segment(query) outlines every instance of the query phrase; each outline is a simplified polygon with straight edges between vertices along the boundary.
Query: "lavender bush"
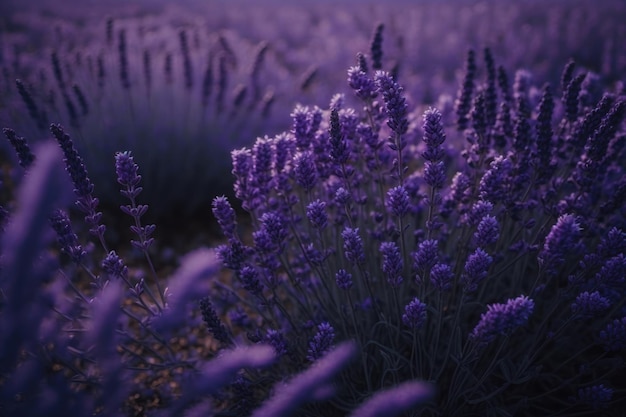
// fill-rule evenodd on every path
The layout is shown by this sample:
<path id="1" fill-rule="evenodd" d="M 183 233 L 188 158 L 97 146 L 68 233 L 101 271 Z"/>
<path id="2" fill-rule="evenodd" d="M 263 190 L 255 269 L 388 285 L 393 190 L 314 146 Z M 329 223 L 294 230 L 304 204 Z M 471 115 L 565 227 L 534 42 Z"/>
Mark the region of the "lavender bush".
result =
<path id="1" fill-rule="evenodd" d="M 469 53 L 470 64 L 455 107 L 457 129 L 445 129 L 440 110 L 428 108 L 419 119 L 402 88 L 386 70 L 366 71 L 362 62 L 348 70 L 348 84 L 362 103 L 358 110 L 346 106 L 344 96 L 334 96 L 328 109 L 296 107 L 291 131 L 257 140 L 253 147 L 232 151 L 236 194 L 251 217 L 252 233 L 240 234 L 228 199 L 216 197 L 212 208 L 228 242 L 217 249 L 224 266 L 233 271 L 233 283 L 222 287 L 223 311 L 231 316 L 230 335 L 246 334 L 250 341 L 271 343 L 285 372 L 313 361 L 332 344 L 354 339 L 362 352 L 361 361 L 340 375 L 344 388 L 328 407 L 310 407 L 301 415 L 343 415 L 376 391 L 418 378 L 438 387 L 437 397 L 413 410 L 420 415 L 595 415 L 601 410 L 614 410 L 623 402 L 624 296 L 624 162 L 623 140 L 626 103 L 621 91 L 606 93 L 589 101 L 583 82 L 589 76 L 571 63 L 566 66 L 560 87 L 544 86 L 539 100 L 530 95 L 529 73 L 517 71 L 513 87 L 506 83 L 503 69 L 498 77 L 490 49 Z M 481 60 L 486 67 L 483 79 L 472 75 Z"/>

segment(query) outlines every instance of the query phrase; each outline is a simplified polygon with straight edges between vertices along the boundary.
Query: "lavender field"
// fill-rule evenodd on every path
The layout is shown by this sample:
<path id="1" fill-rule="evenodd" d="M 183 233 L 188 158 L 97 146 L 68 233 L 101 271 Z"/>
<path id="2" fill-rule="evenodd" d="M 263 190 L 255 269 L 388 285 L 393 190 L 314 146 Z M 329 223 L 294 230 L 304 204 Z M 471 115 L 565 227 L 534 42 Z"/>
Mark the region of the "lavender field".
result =
<path id="1" fill-rule="evenodd" d="M 626 22 L 626 4 L 621 0 L 547 0 L 283 1 L 212 0 L 108 2 L 9 0 L 0 5 L 0 224 L 0 416 L 408 416 L 624 416 L 626 408 Z"/>

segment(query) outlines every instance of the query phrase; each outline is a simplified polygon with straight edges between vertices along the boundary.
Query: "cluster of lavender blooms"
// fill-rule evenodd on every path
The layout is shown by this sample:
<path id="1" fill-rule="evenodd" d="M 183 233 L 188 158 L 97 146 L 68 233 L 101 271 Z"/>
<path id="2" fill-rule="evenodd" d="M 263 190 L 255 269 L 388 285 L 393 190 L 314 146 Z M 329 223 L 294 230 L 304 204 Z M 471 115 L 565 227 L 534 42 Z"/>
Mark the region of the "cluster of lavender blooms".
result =
<path id="1" fill-rule="evenodd" d="M 572 56 L 604 78 L 617 79 L 626 67 L 621 51 L 623 2 L 582 0 L 537 5 L 535 0 L 514 3 L 465 1 L 374 4 L 356 8 L 353 4 L 292 4 L 269 8 L 264 4 L 222 4 L 194 14 L 168 11 L 154 18 L 154 10 L 118 9 L 119 5 L 89 5 L 89 14 L 78 5 L 53 5 L 46 13 L 18 12 L 9 15 L 6 32 L 1 33 L 0 121 L 33 142 L 47 135 L 48 121 L 61 122 L 70 131 L 90 168 L 103 204 L 115 207 L 120 204 L 110 156 L 120 148 L 133 151 L 149 180 L 143 198 L 154 207 L 150 214 L 192 210 L 210 201 L 213 195 L 229 191 L 227 155 L 232 148 L 251 145 L 251 139 L 262 134 L 273 134 L 288 128 L 288 112 L 296 101 L 321 105 L 345 83 L 341 70 L 351 63 L 353 50 L 365 50 L 375 20 L 385 22 L 385 56 L 391 63 L 389 72 L 399 74 L 414 100 L 435 105 L 447 116 L 456 86 L 456 57 L 470 45 L 492 44 L 493 50 L 513 68 L 532 64 L 538 79 L 553 80 L 558 76 L 560 62 Z M 104 23 L 100 17 L 113 14 L 115 18 Z M 441 40 L 433 49 L 431 39 Z M 195 192 L 198 188 L 212 192 Z"/>
<path id="2" fill-rule="evenodd" d="M 593 415 L 618 409 L 624 402 L 624 350 L 626 346 L 626 211 L 625 91 L 620 84 L 597 93 L 588 73 L 571 61 L 564 68 L 559 85 L 543 85 L 539 100 L 533 96 L 530 74 L 522 69 L 512 74 L 496 64 L 491 50 L 470 51 L 453 111 L 455 129 L 445 129 L 440 110 L 411 111 L 410 100 L 397 80 L 380 66 L 380 43 L 374 39 L 369 60 L 361 53 L 346 75 L 352 96 L 333 95 L 328 108 L 298 105 L 292 112 L 293 129 L 272 137 L 260 137 L 253 146 L 232 151 L 235 194 L 250 217 L 251 233 L 237 225 L 233 209 L 227 197 L 215 197 L 212 210 L 227 240 L 217 251 L 224 266 L 232 272 L 232 283 L 218 285 L 213 300 L 225 320 L 216 323 L 213 332 L 226 346 L 233 337 L 273 345 L 281 372 L 294 372 L 346 340 L 354 340 L 361 353 L 359 361 L 338 376 L 343 388 L 329 403 L 307 407 L 301 415 L 343 415 L 377 391 L 408 381 L 424 380 L 437 387 L 437 396 L 413 409 L 415 415 Z M 250 384 L 261 387 L 269 375 L 264 374 Z M 356 97 L 355 109 L 346 104 Z"/>
<path id="3" fill-rule="evenodd" d="M 53 124 L 49 128 L 57 143 L 44 142 L 33 152 L 27 142 L 10 129 L 3 130 L 17 154 L 22 169 L 26 171 L 11 211 L 0 208 L 2 228 L 0 279 L 0 407 L 3 415 L 20 416 L 46 415 L 105 416 L 143 415 L 166 416 L 178 415 L 203 416 L 218 415 L 227 402 L 238 415 L 252 415 L 260 417 L 290 416 L 303 404 L 327 399 L 335 394 L 334 378 L 359 354 L 354 342 L 335 343 L 332 327 L 326 322 L 319 325 L 319 335 L 311 342 L 308 359 L 316 364 L 286 375 L 273 369 L 278 355 L 275 343 L 250 345 L 230 336 L 217 316 L 209 297 L 198 300 L 198 294 L 210 292 L 209 283 L 216 278 L 219 263 L 214 249 L 200 248 L 184 256 L 164 288 L 151 253 L 156 226 L 142 221 L 149 207 L 140 203 L 143 188 L 139 168 L 129 151 L 115 154 L 115 171 L 120 193 L 128 202 L 119 208 L 129 219 L 130 229 L 136 238 L 129 243 L 144 257 L 143 266 L 129 266 L 116 250 L 109 247 L 95 189 L 82 158 L 61 125 Z M 432 396 L 432 386 L 421 382 L 410 382 L 375 394 L 351 414 L 355 417 L 397 415 Z M 268 398 L 261 396 L 249 381 L 257 379 L 264 369 L 271 369 L 276 393 Z M 82 216 L 87 235 L 79 237 L 70 218 L 71 213 Z M 385 406 L 389 402 L 396 404 L 393 410 Z M 215 349 L 215 342 L 223 345 L 224 349 Z M 74 210 L 66 209 L 73 199 Z M 62 156 L 66 173 L 60 168 Z M 56 236 L 56 246 L 52 243 L 53 231 Z"/>

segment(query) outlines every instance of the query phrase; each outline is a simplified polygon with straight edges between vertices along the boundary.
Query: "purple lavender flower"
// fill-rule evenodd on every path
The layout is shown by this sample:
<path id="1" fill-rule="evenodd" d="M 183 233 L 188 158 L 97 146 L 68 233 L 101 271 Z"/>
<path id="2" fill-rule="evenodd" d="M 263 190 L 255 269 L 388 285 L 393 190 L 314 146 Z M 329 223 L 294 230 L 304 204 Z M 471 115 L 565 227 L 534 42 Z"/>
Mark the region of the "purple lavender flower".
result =
<path id="1" fill-rule="evenodd" d="M 181 389 L 185 394 L 178 403 L 176 402 L 166 411 L 175 415 L 181 415 L 186 414 L 189 400 L 195 402 L 200 398 L 216 393 L 234 379 L 238 372 L 243 368 L 265 368 L 272 364 L 275 360 L 275 354 L 269 346 L 261 345 L 263 346 L 253 346 L 228 350 L 219 355 L 216 359 L 206 362 L 201 368 L 197 378 L 189 379 L 187 384 L 183 385 Z"/>
<path id="2" fill-rule="evenodd" d="M 571 305 L 572 312 L 578 319 L 587 319 L 601 316 L 610 306 L 610 300 L 600 295 L 598 291 L 591 292 L 585 291 L 577 296 L 575 300 Z"/>
<path id="3" fill-rule="evenodd" d="M 476 230 L 474 234 L 474 240 L 476 245 L 480 247 L 486 247 L 498 241 L 499 237 L 499 225 L 495 217 L 490 215 L 485 215 L 482 219 L 478 225 Z"/>
<path id="4" fill-rule="evenodd" d="M 276 212 L 269 212 L 263 214 L 260 219 L 262 226 L 262 230 L 266 232 L 273 246 L 281 250 L 288 235 L 285 225 L 285 221 L 284 217 Z"/>
<path id="5" fill-rule="evenodd" d="M 135 198 L 140 193 L 141 188 L 137 186 L 141 180 L 141 177 L 138 173 L 138 165 L 134 163 L 134 158 L 132 157 L 130 152 L 118 152 L 115 156 L 115 169 L 118 183 L 126 188 L 126 190 L 122 190 L 122 194 L 130 198 Z"/>
<path id="6" fill-rule="evenodd" d="M 426 160 L 424 171 L 425 182 L 435 189 L 442 187 L 445 180 L 445 167 L 441 160 L 445 154 L 441 146 L 446 138 L 441 120 L 441 113 L 436 109 L 430 108 L 423 114 L 424 122 L 423 126 L 424 134 L 424 139 L 427 149 L 421 154 Z"/>
<path id="7" fill-rule="evenodd" d="M 90 196 L 94 189 L 94 187 L 90 180 L 82 159 L 79 155 L 74 146 L 72 139 L 64 132 L 63 128 L 59 125 L 52 124 L 50 127 L 52 133 L 58 142 L 64 154 L 64 161 L 68 172 L 75 188 L 74 189 L 75 194 L 79 197 L 85 197 Z"/>
<path id="8" fill-rule="evenodd" d="M 33 163 L 35 158 L 28 144 L 24 138 L 17 136 L 14 130 L 8 128 L 4 128 L 3 132 L 15 150 L 18 157 L 19 165 L 26 169 Z"/>
<path id="9" fill-rule="evenodd" d="M 575 61 L 570 59 L 566 64 L 561 74 L 560 83 L 561 90 L 564 94 L 573 77 L 574 72 L 576 65 Z"/>
<path id="10" fill-rule="evenodd" d="M 470 210 L 464 217 L 464 222 L 472 226 L 478 226 L 482 220 L 491 213 L 493 209 L 493 205 L 490 201 L 484 200 L 479 200 L 473 204 Z"/>
<path id="11" fill-rule="evenodd" d="M 626 282 L 626 256 L 622 253 L 621 253 L 606 260 L 594 277 L 593 282 L 602 288 L 614 293 L 617 292 L 618 294 L 624 289 Z M 621 298 L 621 295 L 615 294 L 617 298 Z"/>
<path id="12" fill-rule="evenodd" d="M 568 254 L 577 253 L 581 231 L 581 228 L 576 217 L 570 214 L 566 214 L 559 217 L 547 236 L 542 250 L 538 256 L 540 264 L 550 276 L 556 275 L 563 264 Z"/>
<path id="13" fill-rule="evenodd" d="M 512 138 L 514 134 L 513 131 L 513 127 L 511 118 L 510 107 L 507 100 L 500 103 L 499 111 L 497 115 L 495 128 L 493 133 L 494 141 L 494 145 L 501 150 L 504 150 L 507 146 L 508 142 L 508 138 Z"/>
<path id="14" fill-rule="evenodd" d="M 256 251 L 261 254 L 270 254 L 274 252 L 277 247 L 272 243 L 272 239 L 268 232 L 264 227 L 252 233 L 253 240 Z"/>
<path id="15" fill-rule="evenodd" d="M 481 178 L 479 186 L 479 194 L 481 199 L 494 203 L 505 202 L 508 194 L 508 183 L 513 167 L 511 160 L 507 157 L 499 155 L 490 163 L 490 167 Z"/>
<path id="16" fill-rule="evenodd" d="M 35 122 L 40 130 L 45 130 L 48 122 L 46 114 L 38 107 L 33 97 L 24 84 L 21 80 L 17 79 L 16 81 L 16 86 L 19 94 L 27 108 L 28 112 L 31 117 Z"/>
<path id="17" fill-rule="evenodd" d="M 533 137 L 529 120 L 529 115 L 523 112 L 518 110 L 515 121 L 513 144 L 513 149 L 515 152 L 517 163 L 516 170 L 517 174 L 514 180 L 515 184 L 520 183 L 521 187 L 525 185 L 524 182 L 529 178 L 530 166 L 530 157 L 533 147 Z M 531 113 L 529 109 L 527 113 Z"/>
<path id="18" fill-rule="evenodd" d="M 328 351 L 332 349 L 335 337 L 335 332 L 333 327 L 327 322 L 323 322 L 317 326 L 317 332 L 313 338 L 309 343 L 308 353 L 306 357 L 309 361 L 314 362 L 324 356 L 325 356 Z"/>
<path id="19" fill-rule="evenodd" d="M 359 229 L 346 227 L 342 232 L 341 235 L 344 241 L 343 246 L 345 256 L 347 260 L 353 264 L 362 264 L 365 260 L 365 255 L 363 245 L 363 243 L 359 234 Z"/>
<path id="20" fill-rule="evenodd" d="M 387 198 L 385 202 L 387 207 L 396 217 L 401 218 L 409 212 L 410 203 L 408 194 L 404 186 L 397 186 L 388 190 L 387 194 Z"/>
<path id="21" fill-rule="evenodd" d="M 493 260 L 485 251 L 478 247 L 473 253 L 469 255 L 464 267 L 464 270 L 461 276 L 461 281 L 464 291 L 468 292 L 473 292 L 477 290 L 478 286 L 487 276 L 488 270 Z"/>
<path id="22" fill-rule="evenodd" d="M 448 217 L 453 211 L 460 207 L 463 207 L 466 203 L 468 191 L 470 184 L 468 176 L 462 172 L 457 172 L 452 178 L 449 193 L 444 197 L 441 211 L 442 217 Z"/>
<path id="23" fill-rule="evenodd" d="M 236 149 L 231 152 L 232 163 L 233 167 L 232 172 L 238 180 L 245 180 L 251 172 L 253 163 L 252 153 L 250 149 L 245 148 L 241 149 Z"/>
<path id="24" fill-rule="evenodd" d="M 612 400 L 614 392 L 613 388 L 605 387 L 603 383 L 598 385 L 594 385 L 581 388 L 578 391 L 578 401 L 583 404 L 587 405 L 596 410 L 607 407 L 609 402 Z"/>
<path id="25" fill-rule="evenodd" d="M 334 201 L 338 204 L 342 206 L 348 205 L 352 198 L 350 194 L 345 188 L 341 187 L 340 187 L 335 191 Z"/>
<path id="26" fill-rule="evenodd" d="M 130 204 L 120 206 L 120 210 L 132 217 L 136 223 L 129 228 L 139 237 L 139 241 L 131 240 L 131 244 L 135 247 L 143 251 L 147 251 L 153 243 L 155 239 L 151 236 L 157 227 L 153 224 L 141 226 L 140 218 L 148 211 L 148 205 L 136 205 L 135 198 L 142 192 L 142 187 L 137 186 L 141 180 L 141 176 L 138 173 L 138 166 L 134 163 L 134 159 L 129 152 L 119 152 L 115 154 L 117 180 L 124 188 L 119 192 L 130 200 Z"/>
<path id="27" fill-rule="evenodd" d="M 493 126 L 496 120 L 497 106 L 496 77 L 497 78 L 495 63 L 491 50 L 488 48 L 484 48 L 484 59 L 487 72 L 487 85 L 484 91 L 485 103 L 485 113 L 486 121 L 489 126 Z"/>
<path id="28" fill-rule="evenodd" d="M 66 85 L 61 67 L 61 63 L 57 51 L 53 51 L 51 54 L 51 62 L 53 69 L 53 74 L 60 90 L 65 90 Z"/>
<path id="29" fill-rule="evenodd" d="M 422 327 L 426 320 L 427 308 L 426 304 L 422 303 L 418 298 L 414 298 L 410 303 L 405 306 L 405 311 L 402 317 L 402 321 L 404 325 L 414 330 L 416 330 Z"/>
<path id="30" fill-rule="evenodd" d="M 209 298 L 204 296 L 199 302 L 199 304 L 203 320 L 208 329 L 217 340 L 225 345 L 229 345 L 232 343 L 226 329 L 219 318 Z"/>
<path id="31" fill-rule="evenodd" d="M 471 109 L 472 97 L 475 85 L 474 80 L 476 73 L 475 52 L 471 49 L 468 51 L 467 58 L 464 79 L 461 87 L 459 91 L 457 99 L 455 103 L 455 110 L 457 117 L 457 124 L 458 130 L 465 130 L 468 126 L 469 120 L 468 115 Z"/>
<path id="32" fill-rule="evenodd" d="M 598 247 L 598 253 L 604 257 L 609 258 L 625 252 L 626 252 L 626 233 L 616 227 L 612 227 L 606 234 L 602 239 Z"/>
<path id="33" fill-rule="evenodd" d="M 344 342 L 329 352 L 324 357 L 317 360 L 311 367 L 297 375 L 285 384 L 280 386 L 272 397 L 253 413 L 252 417 L 284 416 L 289 415 L 304 403 L 323 399 L 328 397 L 329 385 L 333 377 L 343 370 L 355 355 L 357 350 L 356 345 L 350 342 Z"/>
<path id="34" fill-rule="evenodd" d="M 375 72 L 374 79 L 377 87 L 383 98 L 385 105 L 386 114 L 388 118 L 387 124 L 392 131 L 399 137 L 405 134 L 408 130 L 407 105 L 404 97 L 403 90 L 393 79 L 389 73 L 380 70 Z M 406 145 L 406 139 L 399 138 L 399 143 L 393 144 L 401 151 Z"/>
<path id="35" fill-rule="evenodd" d="M 445 167 L 442 161 L 433 162 L 427 161 L 424 168 L 424 179 L 426 183 L 430 186 L 435 189 L 439 189 L 443 187 L 446 178 L 445 171 Z"/>
<path id="36" fill-rule="evenodd" d="M 609 144 L 618 130 L 626 114 L 626 100 L 618 100 L 603 119 L 600 125 L 588 139 L 581 160 L 577 163 L 576 170 L 573 175 L 576 183 L 585 189 L 589 189 L 597 177 L 601 178 L 606 169 L 606 164 L 602 164 L 609 148 Z"/>
<path id="37" fill-rule="evenodd" d="M 308 128 L 308 114 L 309 110 L 308 107 L 297 105 L 294 109 L 290 116 L 292 117 L 293 123 L 292 132 L 296 139 L 299 148 L 304 149 L 308 148 L 310 144 L 310 139 L 307 134 Z"/>
<path id="38" fill-rule="evenodd" d="M 282 133 L 275 136 L 273 140 L 274 158 L 274 171 L 277 176 L 286 176 L 284 171 L 288 171 L 290 162 L 294 155 L 298 146 L 293 135 L 286 133 Z"/>
<path id="39" fill-rule="evenodd" d="M 264 339 L 264 342 L 272 346 L 275 352 L 278 357 L 285 355 L 288 351 L 287 342 L 282 332 L 273 329 L 269 329 Z"/>
<path id="40" fill-rule="evenodd" d="M 392 417 L 401 415 L 412 410 L 418 405 L 430 399 L 434 394 L 434 390 L 432 386 L 424 382 L 418 381 L 407 381 L 390 388 L 376 392 L 372 397 L 367 400 L 351 413 L 349 417 Z"/>
<path id="41" fill-rule="evenodd" d="M 238 240 L 231 240 L 226 244 L 219 245 L 216 250 L 218 258 L 220 259 L 225 267 L 236 271 L 240 269 L 250 254 L 250 248 L 246 247 Z"/>
<path id="42" fill-rule="evenodd" d="M 543 91 L 543 95 L 539 107 L 536 129 L 537 133 L 537 169 L 539 177 L 543 180 L 547 179 L 552 172 L 553 135 L 552 124 L 552 120 L 554 108 L 554 102 L 550 86 L 546 84 Z"/>
<path id="43" fill-rule="evenodd" d="M 376 27 L 370 46 L 370 49 L 372 61 L 372 67 L 374 70 L 378 70 L 382 69 L 382 58 L 383 54 L 382 49 L 382 43 L 383 39 L 382 35 L 384 28 L 384 24 L 380 23 Z"/>
<path id="44" fill-rule="evenodd" d="M 245 209 L 252 209 L 254 204 L 253 203 L 254 191 L 249 179 L 252 175 L 253 160 L 252 153 L 250 149 L 243 148 L 231 151 L 232 166 L 233 166 L 232 172 L 235 177 L 235 182 L 233 188 L 235 192 L 235 196 L 242 201 L 242 204 Z"/>
<path id="45" fill-rule="evenodd" d="M 480 345 L 485 345 L 494 340 L 497 336 L 511 333 L 516 329 L 526 324 L 534 309 L 534 301 L 523 295 L 513 299 L 509 299 L 504 305 L 499 303 L 488 305 L 488 311 L 482 314 L 479 322 L 469 336 L 470 340 Z"/>
<path id="46" fill-rule="evenodd" d="M 380 246 L 380 251 L 383 257 L 382 268 L 383 271 L 386 275 L 387 282 L 394 287 L 399 286 L 403 280 L 402 274 L 403 268 L 403 261 L 398 246 L 393 242 L 383 242 Z"/>
<path id="47" fill-rule="evenodd" d="M 479 90 L 474 99 L 472 109 L 470 113 L 472 129 L 478 135 L 479 145 L 482 145 L 484 149 L 486 144 L 484 140 L 487 130 L 487 124 L 485 104 L 485 92 Z"/>
<path id="48" fill-rule="evenodd" d="M 326 203 L 318 199 L 307 205 L 306 212 L 307 217 L 313 226 L 318 229 L 323 230 L 327 226 L 328 222 L 328 217 L 326 211 Z"/>
<path id="49" fill-rule="evenodd" d="M 102 270 L 113 277 L 125 279 L 128 273 L 128 268 L 125 266 L 123 261 L 115 251 L 110 251 L 107 255 L 103 260 L 101 264 Z"/>
<path id="50" fill-rule="evenodd" d="M 615 102 L 616 98 L 613 94 L 605 94 L 593 109 L 587 113 L 581 123 L 577 124 L 574 131 L 570 137 L 568 137 L 567 145 L 571 149 L 570 153 L 574 155 L 579 155 L 583 149 L 588 140 L 600 126 L 603 119 L 610 111 Z"/>
<path id="51" fill-rule="evenodd" d="M 257 139 L 252 149 L 252 179 L 255 185 L 258 189 L 259 193 L 264 194 L 269 194 L 269 187 L 272 176 L 273 155 L 272 140 L 267 137 Z"/>
<path id="52" fill-rule="evenodd" d="M 242 328 L 248 327 L 251 323 L 250 317 L 248 315 L 240 306 L 236 306 L 234 310 L 229 311 L 228 316 L 232 325 Z"/>
<path id="53" fill-rule="evenodd" d="M 346 142 L 346 138 L 343 131 L 339 116 L 339 112 L 336 108 L 332 108 L 330 115 L 330 124 L 329 128 L 330 142 L 331 147 L 330 152 L 331 157 L 337 164 L 342 165 L 346 164 L 350 156 L 350 153 Z"/>
<path id="54" fill-rule="evenodd" d="M 313 153 L 309 151 L 300 152 L 295 155 L 293 159 L 294 171 L 296 182 L 308 192 L 315 187 L 317 180 L 317 172 Z"/>
<path id="55" fill-rule="evenodd" d="M 364 54 L 360 52 L 359 51 L 356 55 L 357 64 L 357 68 L 364 73 L 368 74 L 368 68 L 366 58 Z"/>
<path id="56" fill-rule="evenodd" d="M 431 268 L 430 275 L 430 281 L 435 288 L 439 291 L 447 291 L 451 289 L 453 277 L 454 277 L 453 272 L 450 266 L 446 264 L 441 263 L 437 263 Z"/>
<path id="57" fill-rule="evenodd" d="M 531 110 L 528 93 L 532 78 L 532 74 L 526 70 L 520 69 L 515 72 L 515 77 L 513 86 L 515 103 L 517 106 L 516 111 L 518 122 L 525 122 L 531 117 Z"/>
<path id="58" fill-rule="evenodd" d="M 336 283 L 339 288 L 346 291 L 350 289 L 353 285 L 352 276 L 350 273 L 343 269 L 339 269 L 336 274 L 335 277 Z"/>
<path id="59" fill-rule="evenodd" d="M 600 340 L 603 344 L 606 351 L 617 352 L 626 349 L 626 316 L 619 319 L 615 319 L 606 326 L 599 334 Z"/>
<path id="60" fill-rule="evenodd" d="M 422 241 L 418 246 L 418 250 L 412 253 L 413 261 L 413 265 L 416 270 L 421 272 L 426 270 L 430 268 L 438 262 L 438 241 L 434 239 Z"/>
<path id="61" fill-rule="evenodd" d="M 577 118 L 578 114 L 579 100 L 579 94 L 581 90 L 582 83 L 587 75 L 585 74 L 580 74 L 569 81 L 566 90 L 564 90 L 562 99 L 565 107 L 565 113 L 567 121 L 574 122 Z"/>
<path id="62" fill-rule="evenodd" d="M 293 122 L 292 132 L 295 138 L 297 147 L 300 150 L 304 150 L 309 149 L 312 140 L 319 124 L 317 121 L 318 114 L 321 116 L 319 112 L 312 113 L 309 107 L 297 105 L 291 115 Z"/>
<path id="63" fill-rule="evenodd" d="M 256 269 L 249 265 L 244 265 L 241 269 L 237 271 L 237 276 L 239 280 L 242 284 L 243 288 L 248 291 L 252 294 L 256 296 L 261 296 L 263 288 L 259 281 L 258 277 L 258 273 Z"/>
<path id="64" fill-rule="evenodd" d="M 348 71 L 348 83 L 350 87 L 354 90 L 357 96 L 361 99 L 366 101 L 371 100 L 376 97 L 378 93 L 374 81 L 363 71 L 358 67 L 351 67 Z"/>
<path id="65" fill-rule="evenodd" d="M 226 238 L 230 239 L 234 238 L 236 226 L 235 213 L 228 199 L 224 196 L 216 196 L 212 203 L 212 211 L 219 224 L 222 231 Z"/>
<path id="66" fill-rule="evenodd" d="M 66 253 L 72 261 L 78 264 L 80 263 L 86 254 L 82 247 L 78 242 L 78 238 L 72 229 L 69 218 L 65 212 L 61 210 L 55 210 L 50 217 L 51 224 L 57 235 L 57 239 L 62 252 Z"/>

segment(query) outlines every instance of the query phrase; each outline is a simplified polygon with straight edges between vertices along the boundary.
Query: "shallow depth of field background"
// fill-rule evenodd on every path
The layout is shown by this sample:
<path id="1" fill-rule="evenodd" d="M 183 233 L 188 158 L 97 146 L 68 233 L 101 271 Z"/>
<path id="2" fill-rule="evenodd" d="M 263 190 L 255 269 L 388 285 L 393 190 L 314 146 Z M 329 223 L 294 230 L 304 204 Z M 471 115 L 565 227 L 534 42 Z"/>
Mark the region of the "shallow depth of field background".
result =
<path id="1" fill-rule="evenodd" d="M 37 101 L 46 108 L 47 122 L 62 123 L 77 143 L 104 205 L 119 205 L 112 167 L 114 151 L 133 150 L 145 179 L 145 203 L 159 203 L 150 214 L 166 216 L 168 211 L 206 212 L 212 196 L 230 192 L 229 151 L 251 143 L 257 138 L 291 128 L 289 114 L 296 104 L 326 106 L 334 93 L 346 91 L 346 69 L 354 64 L 357 52 L 367 53 L 376 24 L 385 23 L 383 46 L 385 69 L 396 71 L 411 103 L 424 108 L 433 104 L 445 113 L 451 110 L 461 80 L 466 50 L 490 47 L 497 63 L 510 72 L 527 67 L 537 81 L 535 96 L 544 82 L 557 83 L 564 64 L 571 58 L 610 85 L 621 79 L 626 67 L 623 39 L 626 35 L 623 19 L 625 5 L 618 1 L 526 1 L 513 3 L 501 1 L 421 1 L 375 2 L 215 1 L 58 2 L 6 0 L 0 23 L 2 77 L 0 81 L 0 123 L 34 142 L 50 135 L 46 129 L 37 129 L 15 89 L 15 78 L 24 81 Z M 128 89 L 120 81 L 119 33 L 125 31 L 129 79 Z M 188 87 L 179 37 L 184 31 L 188 39 L 192 72 Z M 86 95 L 89 115 L 69 115 L 66 95 L 78 114 L 82 110 L 72 89 L 75 85 Z M 55 81 L 50 55 L 54 53 L 60 63 L 67 92 L 63 93 Z M 212 96 L 201 106 L 207 62 L 212 63 Z M 222 58 L 227 79 L 221 99 L 216 98 Z M 265 46 L 264 57 L 251 86 L 251 75 L 256 53 Z M 143 54 L 150 53 L 151 87 L 147 90 Z M 164 62 L 170 55 L 172 72 L 169 82 L 164 79 Z M 98 81 L 96 63 L 101 59 L 106 70 L 102 81 Z M 236 111 L 232 108 L 243 88 L 243 102 Z M 261 117 L 264 99 L 272 104 Z M 223 110 L 216 116 L 217 99 Z M 107 21 L 114 23 L 107 36 Z M 444 117 L 444 122 L 452 125 L 452 117 Z"/>

